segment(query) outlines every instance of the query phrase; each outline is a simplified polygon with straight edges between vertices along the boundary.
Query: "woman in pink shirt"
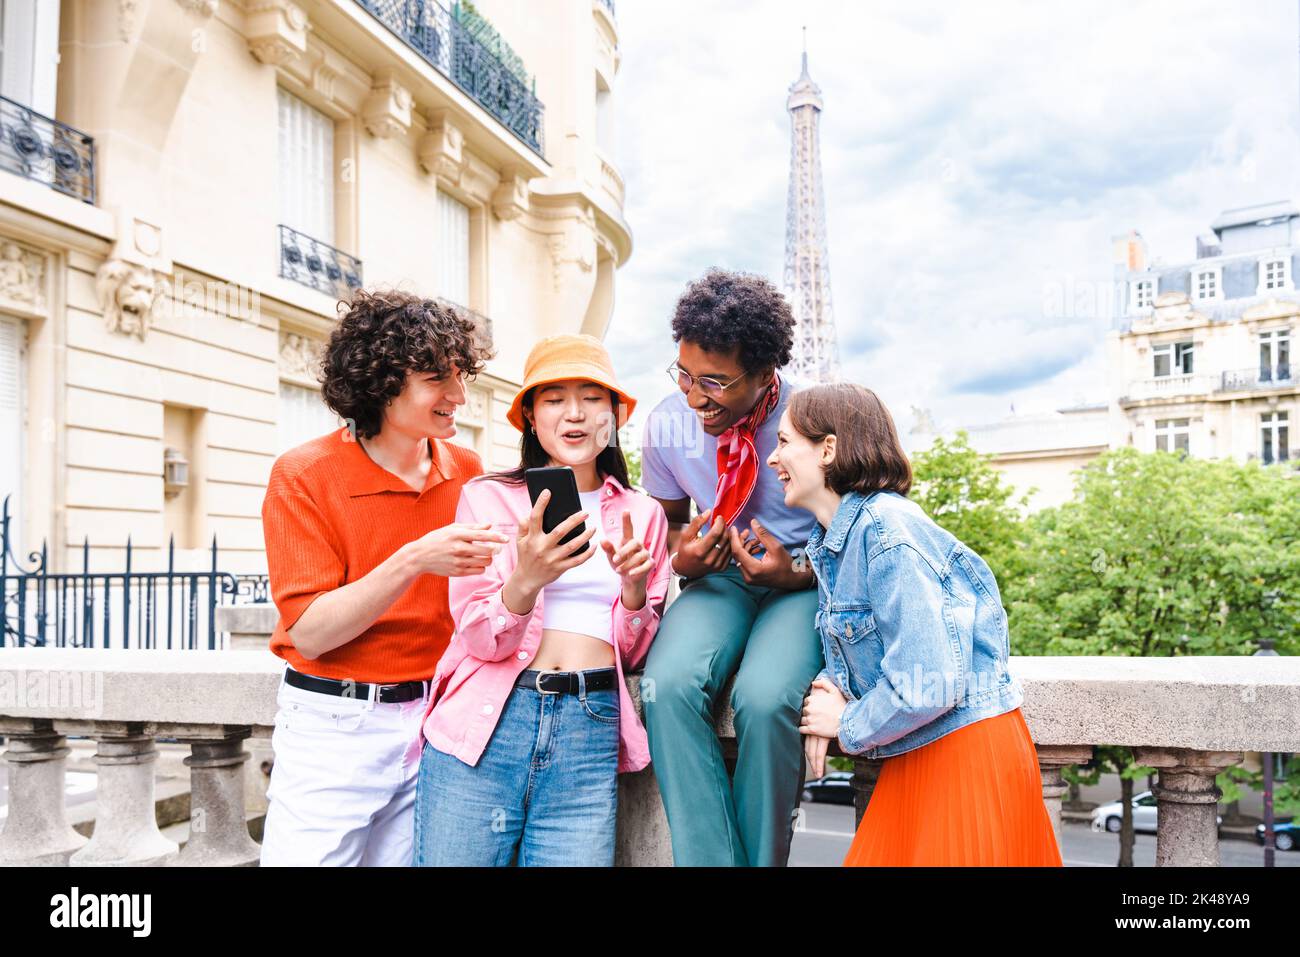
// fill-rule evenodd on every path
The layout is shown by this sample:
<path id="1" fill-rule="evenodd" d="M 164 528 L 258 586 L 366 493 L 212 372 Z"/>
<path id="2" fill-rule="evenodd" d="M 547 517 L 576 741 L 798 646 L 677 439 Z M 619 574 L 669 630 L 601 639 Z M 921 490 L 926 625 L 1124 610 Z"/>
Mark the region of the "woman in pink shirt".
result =
<path id="1" fill-rule="evenodd" d="M 451 580 L 449 601 L 456 630 L 432 680 L 432 704 L 424 722 L 415 814 L 416 866 L 613 865 L 618 772 L 638 770 L 650 763 L 646 734 L 627 691 L 623 672 L 642 663 L 657 628 L 670 577 L 666 517 L 656 501 L 631 489 L 616 433 L 636 404 L 617 384 L 607 351 L 594 337 L 567 335 L 543 339 L 527 358 L 524 383 L 507 416 L 523 434 L 519 468 L 473 480 L 462 489 L 457 521 L 491 524 L 515 541 L 499 549 L 484 573 Z M 574 471 L 583 510 L 547 534 L 540 526 L 548 492 L 533 507 L 523 478 L 526 468 L 566 465 Z M 585 523 L 587 529 L 570 543 L 559 544 L 569 531 Z"/>

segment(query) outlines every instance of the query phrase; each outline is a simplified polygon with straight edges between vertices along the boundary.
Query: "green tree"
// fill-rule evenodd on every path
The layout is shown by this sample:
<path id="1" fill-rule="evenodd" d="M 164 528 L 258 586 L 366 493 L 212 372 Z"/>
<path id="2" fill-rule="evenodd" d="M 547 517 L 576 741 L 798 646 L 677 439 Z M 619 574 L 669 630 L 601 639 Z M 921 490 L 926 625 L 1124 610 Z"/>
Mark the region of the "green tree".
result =
<path id="1" fill-rule="evenodd" d="M 1271 639 L 1282 654 L 1296 654 L 1300 647 L 1296 624 L 1300 601 L 1300 490 L 1292 472 L 1255 463 L 1193 459 L 1162 452 L 1146 454 L 1124 447 L 1104 454 L 1080 472 L 1073 501 L 1033 516 L 1022 544 L 1025 573 L 1016 583 L 1009 616 L 1013 649 L 1020 654 L 1145 656 L 1252 654 L 1263 639 Z M 1099 747 L 1092 779 L 1106 766 L 1121 774 L 1124 813 L 1120 864 L 1131 864 L 1132 831 L 1129 804 L 1133 779 L 1149 771 L 1135 765 L 1129 748 Z M 1276 794 L 1279 811 L 1297 804 L 1297 782 L 1290 782 Z M 1229 801 L 1244 774 L 1237 768 L 1219 777 Z M 1070 779 L 1091 783 L 1075 772 Z M 1257 773 L 1247 782 L 1257 787 Z"/>
<path id="2" fill-rule="evenodd" d="M 633 485 L 639 487 L 641 482 L 641 451 L 637 440 L 629 427 L 625 426 L 619 433 L 619 444 L 623 452 L 628 471 L 629 479 Z"/>
<path id="3" fill-rule="evenodd" d="M 930 448 L 913 456 L 914 488 L 909 497 L 920 505 L 932 519 L 986 560 L 1002 588 L 1008 587 L 1023 571 L 1020 555 L 1026 530 L 1021 510 L 1026 506 L 1029 492 L 1015 499 L 1015 491 L 992 464 L 992 457 L 971 448 L 967 432 L 959 431 L 952 440 L 937 438 Z"/>
<path id="4" fill-rule="evenodd" d="M 1253 654 L 1262 638 L 1273 639 L 1283 655 L 1300 652 L 1296 622 L 1300 607 L 1300 485 L 1279 468 L 1217 460 L 1188 459 L 1169 453 L 1142 454 L 1129 447 L 1107 452 L 1081 471 L 1073 501 L 1035 515 L 1023 540 L 1026 575 L 1016 590 L 1012 619 L 1013 641 L 1019 653 L 1153 656 L 1187 654 Z"/>

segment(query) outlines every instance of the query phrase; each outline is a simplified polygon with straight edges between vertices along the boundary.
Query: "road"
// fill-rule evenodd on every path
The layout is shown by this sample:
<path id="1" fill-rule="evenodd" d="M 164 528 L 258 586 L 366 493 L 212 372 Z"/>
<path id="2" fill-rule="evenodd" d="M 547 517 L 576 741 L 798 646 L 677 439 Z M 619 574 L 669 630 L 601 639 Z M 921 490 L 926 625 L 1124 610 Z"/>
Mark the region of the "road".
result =
<path id="1" fill-rule="evenodd" d="M 790 861 L 790 866 L 840 866 L 852 840 L 854 813 L 851 807 L 815 803 L 803 805 L 804 814 L 800 828 L 795 832 Z M 1087 824 L 1067 822 L 1063 826 L 1062 845 L 1063 860 L 1066 866 L 1113 867 L 1118 859 L 1118 835 L 1092 831 Z M 1236 840 L 1225 840 L 1220 843 L 1221 865 L 1231 867 L 1263 866 L 1263 849 L 1259 845 Z M 1135 866 L 1155 866 L 1155 835 L 1137 834 L 1134 852 Z M 1276 852 L 1275 861 L 1277 867 L 1300 867 L 1300 851 Z"/>

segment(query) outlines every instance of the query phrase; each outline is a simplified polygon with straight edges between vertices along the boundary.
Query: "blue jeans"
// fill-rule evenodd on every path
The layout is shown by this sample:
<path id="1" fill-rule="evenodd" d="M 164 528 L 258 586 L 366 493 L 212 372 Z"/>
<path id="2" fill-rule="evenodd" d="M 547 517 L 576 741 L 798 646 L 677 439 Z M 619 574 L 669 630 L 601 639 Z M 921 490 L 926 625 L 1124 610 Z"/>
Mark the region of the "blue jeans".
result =
<path id="1" fill-rule="evenodd" d="M 619 739 L 619 698 L 617 688 L 576 694 L 541 693 L 532 688 L 515 687 L 476 767 L 424 743 L 415 796 L 415 866 L 612 866 L 614 861 Z"/>

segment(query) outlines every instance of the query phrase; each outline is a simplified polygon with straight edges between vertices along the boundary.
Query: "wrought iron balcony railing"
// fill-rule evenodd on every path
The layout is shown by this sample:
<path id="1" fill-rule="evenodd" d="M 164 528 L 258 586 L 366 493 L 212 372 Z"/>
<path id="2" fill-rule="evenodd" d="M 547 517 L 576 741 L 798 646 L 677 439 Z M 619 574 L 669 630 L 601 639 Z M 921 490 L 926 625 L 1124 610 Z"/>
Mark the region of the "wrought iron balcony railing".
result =
<path id="1" fill-rule="evenodd" d="M 362 264 L 360 260 L 280 223 L 279 227 L 280 251 L 280 276 L 333 296 L 348 298 L 354 290 L 362 286 Z"/>
<path id="2" fill-rule="evenodd" d="M 1228 371 L 1223 372 L 1219 390 L 1225 392 L 1291 388 L 1300 386 L 1300 382 L 1289 363 L 1275 368 L 1254 367 L 1249 369 Z"/>
<path id="3" fill-rule="evenodd" d="M 536 153 L 543 156 L 543 106 L 529 87 L 447 10 L 433 0 L 356 0 L 356 2 L 428 62 L 482 106 Z"/>
<path id="4" fill-rule="evenodd" d="M 0 96 L 0 168 L 46 185 L 53 189 L 90 204 L 95 202 L 94 143 L 91 137 L 73 128 L 36 112 L 13 100 Z"/>

